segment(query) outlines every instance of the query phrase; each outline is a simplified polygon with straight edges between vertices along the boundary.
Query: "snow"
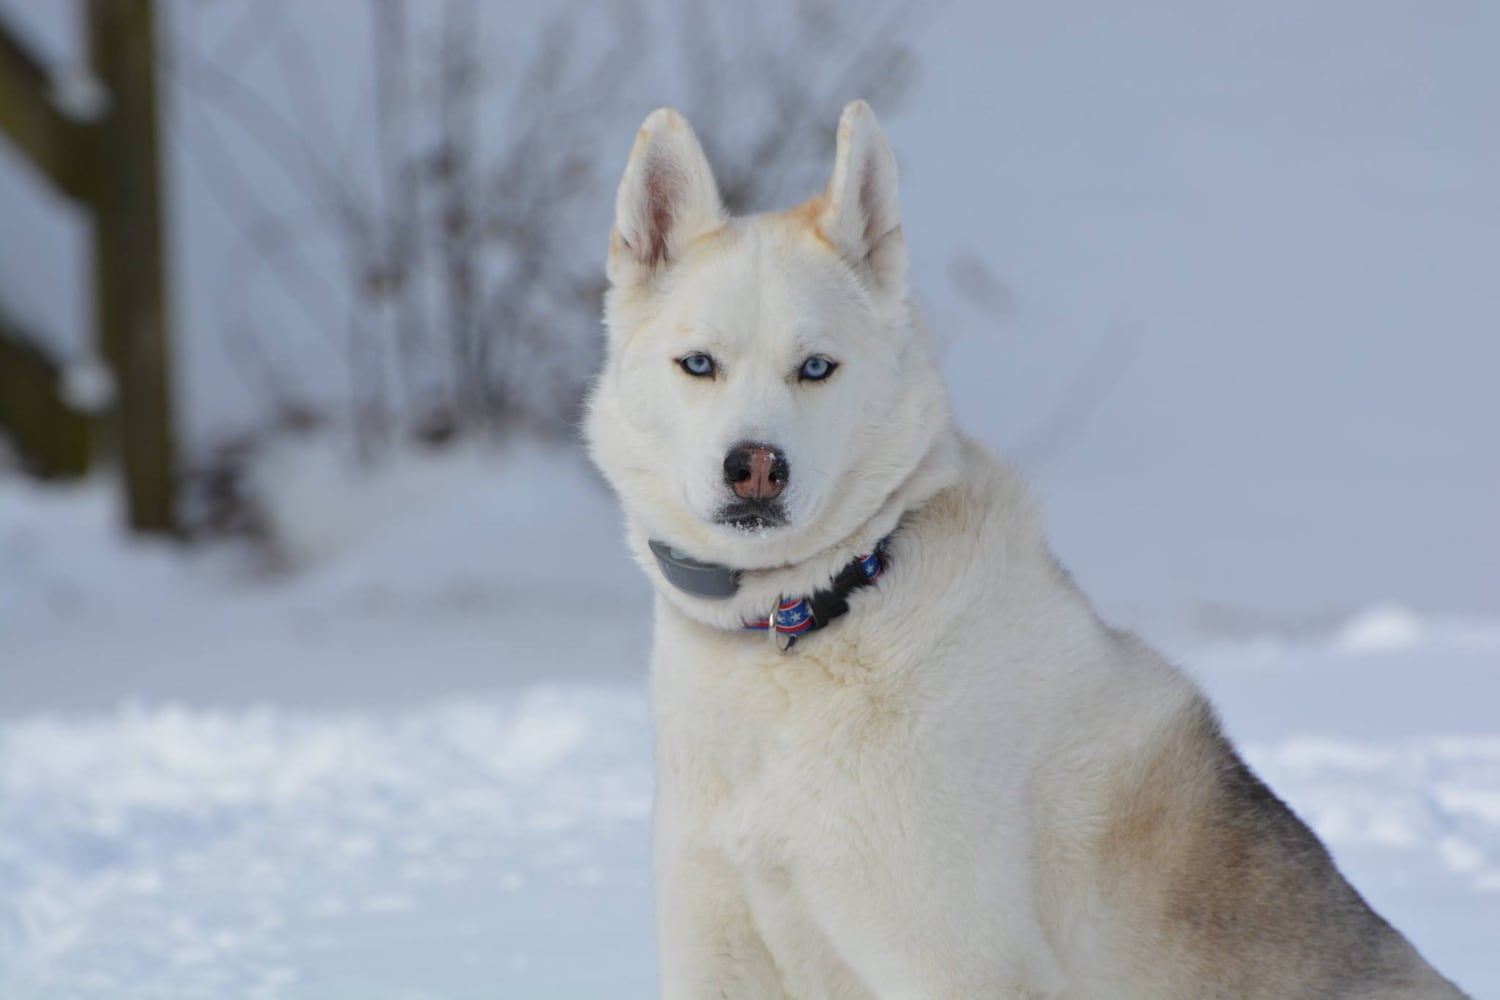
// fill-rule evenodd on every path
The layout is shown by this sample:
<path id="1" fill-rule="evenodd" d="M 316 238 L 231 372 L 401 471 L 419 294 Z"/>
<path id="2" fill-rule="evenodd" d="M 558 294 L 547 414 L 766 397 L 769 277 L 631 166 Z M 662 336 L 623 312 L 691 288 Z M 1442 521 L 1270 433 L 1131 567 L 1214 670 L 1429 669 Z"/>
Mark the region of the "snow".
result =
<path id="1" fill-rule="evenodd" d="M 116 400 L 117 388 L 112 371 L 104 361 L 96 355 L 89 354 L 77 358 L 64 369 L 62 377 L 61 397 L 68 406 L 77 411 L 90 414 L 101 414 Z"/>
<path id="2" fill-rule="evenodd" d="M 221 548 L 200 554 L 120 538 L 113 495 L 102 482 L 58 489 L 0 478 L 0 995 L 7 997 L 262 997 L 373 998 L 598 995 L 601 982 L 646 997 L 654 979 L 646 858 L 651 783 L 643 688 L 650 601 L 622 550 L 615 506 L 577 459 L 518 449 L 505 457 L 464 451 L 399 459 L 379 473 L 359 472 L 325 442 L 287 446 L 268 457 L 259 474 L 283 492 L 269 498 L 293 568 L 269 573 L 246 553 Z"/>
<path id="3" fill-rule="evenodd" d="M 644 706 L 638 689 L 538 687 L 511 697 L 444 702 L 392 713 L 312 713 L 250 708 L 231 711 L 136 705 L 88 719 L 31 718 L 4 727 L 0 787 L 7 816 L 0 851 L 0 990 L 6 997 L 437 997 L 548 996 L 571 984 L 587 996 L 614 982 L 628 995 L 650 995 L 652 965 L 647 894 L 646 834 L 651 792 Z"/>
<path id="4" fill-rule="evenodd" d="M 0 995 L 14 999 L 251 997 L 302 1000 L 654 995 L 649 875 L 650 735 L 643 678 L 650 620 L 646 587 L 622 550 L 614 504 L 576 458 L 520 448 L 504 456 L 466 450 L 399 460 L 380 473 L 361 472 L 313 440 L 271 455 L 261 472 L 293 559 L 274 574 L 230 549 L 196 553 L 121 540 L 109 491 L 99 482 L 60 490 L 0 478 Z M 1253 765 L 1327 841 L 1353 883 L 1439 966 L 1479 997 L 1500 996 L 1500 974 L 1491 960 L 1500 902 L 1500 621 L 1429 614 L 1389 604 L 1320 627 L 1221 633 L 1182 623 L 1152 635 L 1205 685 Z"/>
<path id="5" fill-rule="evenodd" d="M 498 463 L 495 456 L 458 452 L 440 459 L 404 458 L 377 475 L 350 467 L 335 448 L 296 445 L 267 458 L 280 478 L 269 504 L 291 568 L 271 575 L 232 549 L 180 554 L 161 544 L 119 541 L 111 493 L 100 486 L 46 488 L 11 482 L 0 493 L 0 715 L 42 710 L 102 710 L 132 696 L 210 703 L 272 699 L 308 706 L 398 706 L 440 692 L 460 694 L 529 681 L 641 678 L 647 655 L 650 600 L 623 552 L 618 511 L 578 457 L 519 452 Z"/>
<path id="6" fill-rule="evenodd" d="M 103 117 L 109 110 L 111 103 L 110 93 L 101 81 L 85 68 L 77 66 L 71 66 L 54 73 L 50 81 L 50 99 L 57 109 L 76 121 L 91 122 Z"/>
<path id="7" fill-rule="evenodd" d="M 1422 638 L 1423 626 L 1419 618 L 1407 610 L 1398 606 L 1383 606 L 1371 609 L 1348 622 L 1339 632 L 1338 641 L 1342 648 L 1352 653 L 1402 649 L 1417 645 Z"/>

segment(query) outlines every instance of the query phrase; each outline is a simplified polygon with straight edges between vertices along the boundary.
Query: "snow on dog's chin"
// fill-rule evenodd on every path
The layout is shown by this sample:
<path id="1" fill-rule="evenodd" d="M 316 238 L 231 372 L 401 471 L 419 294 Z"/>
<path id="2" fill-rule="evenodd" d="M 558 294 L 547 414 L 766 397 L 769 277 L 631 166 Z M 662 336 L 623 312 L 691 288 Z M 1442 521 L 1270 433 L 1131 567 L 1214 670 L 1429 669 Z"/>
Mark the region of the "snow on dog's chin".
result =
<path id="1" fill-rule="evenodd" d="M 758 569 L 799 561 L 827 544 L 819 538 L 821 505 L 807 503 L 815 498 L 806 493 L 789 490 L 780 497 L 760 504 L 722 495 L 706 497 L 695 502 L 682 492 L 677 503 L 667 506 L 640 504 L 632 506 L 639 524 L 649 537 L 670 543 L 695 558 L 743 569 Z"/>
<path id="2" fill-rule="evenodd" d="M 713 519 L 716 524 L 730 529 L 738 534 L 763 536 L 772 531 L 788 527 L 791 522 L 784 504 L 779 502 L 733 501 L 721 507 Z"/>
<path id="3" fill-rule="evenodd" d="M 767 500 L 748 500 L 735 497 L 719 497 L 712 506 L 711 511 L 703 520 L 719 538 L 729 541 L 741 541 L 753 545 L 764 542 L 792 542 L 805 537 L 809 529 L 815 529 L 823 508 L 820 497 L 794 483 L 778 497 Z"/>
<path id="4" fill-rule="evenodd" d="M 801 523 L 792 504 L 780 499 L 765 501 L 744 500 L 732 498 L 716 500 L 705 509 L 701 508 L 695 518 L 717 542 L 730 544 L 741 543 L 751 544 L 786 537 Z"/>
<path id="5" fill-rule="evenodd" d="M 720 542 L 751 541 L 785 537 L 808 523 L 808 492 L 793 485 L 774 498 L 750 499 L 737 497 L 720 482 L 701 481 L 681 486 L 679 494 L 680 511 L 693 521 L 693 534 Z"/>

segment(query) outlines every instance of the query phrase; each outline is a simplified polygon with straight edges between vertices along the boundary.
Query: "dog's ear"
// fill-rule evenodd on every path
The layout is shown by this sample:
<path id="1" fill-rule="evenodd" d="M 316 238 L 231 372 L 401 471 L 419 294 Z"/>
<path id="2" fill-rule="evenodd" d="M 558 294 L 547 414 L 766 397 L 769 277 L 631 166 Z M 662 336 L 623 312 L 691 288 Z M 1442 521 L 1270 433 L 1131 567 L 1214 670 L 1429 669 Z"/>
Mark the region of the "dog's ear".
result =
<path id="1" fill-rule="evenodd" d="M 867 269 L 879 287 L 896 295 L 905 294 L 906 257 L 899 216 L 897 164 L 873 110 L 861 99 L 846 105 L 838 127 L 835 166 L 826 191 L 827 205 L 821 221 L 822 232 L 852 262 Z"/>
<path id="2" fill-rule="evenodd" d="M 640 127 L 618 191 L 608 270 L 611 282 L 617 286 L 645 283 L 673 261 L 692 240 L 722 226 L 725 216 L 712 170 L 697 137 L 685 119 L 674 110 L 665 108 L 652 112 Z"/>

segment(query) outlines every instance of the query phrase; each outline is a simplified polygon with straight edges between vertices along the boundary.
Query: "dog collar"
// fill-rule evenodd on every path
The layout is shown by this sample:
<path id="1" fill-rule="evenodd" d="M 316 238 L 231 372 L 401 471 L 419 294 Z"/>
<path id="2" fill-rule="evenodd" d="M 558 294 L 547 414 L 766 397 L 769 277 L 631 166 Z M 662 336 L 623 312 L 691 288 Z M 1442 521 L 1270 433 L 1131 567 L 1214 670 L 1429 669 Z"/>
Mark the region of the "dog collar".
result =
<path id="1" fill-rule="evenodd" d="M 713 600 L 722 600 L 733 596 L 739 589 L 739 572 L 726 566 L 697 560 L 661 541 L 648 540 L 648 545 L 655 558 L 664 577 L 680 590 L 693 596 Z"/>
<path id="2" fill-rule="evenodd" d="M 765 618 L 742 622 L 742 630 L 770 632 L 784 652 L 801 636 L 823 628 L 849 610 L 847 599 L 854 591 L 873 584 L 883 573 L 888 563 L 888 537 L 879 542 L 872 553 L 856 557 L 835 576 L 830 587 L 814 591 L 811 595 L 780 599 L 774 612 Z M 665 578 L 680 590 L 697 597 L 716 600 L 728 599 L 738 592 L 740 572 L 725 566 L 696 560 L 662 542 L 651 540 L 648 544 Z"/>
<path id="3" fill-rule="evenodd" d="M 847 599 L 851 593 L 874 583 L 884 572 L 887 561 L 887 539 L 883 539 L 870 554 L 858 556 L 835 576 L 830 588 L 817 590 L 809 596 L 780 600 L 775 611 L 767 618 L 742 623 L 742 629 L 772 632 L 782 652 L 789 650 L 802 635 L 819 630 L 849 611 Z"/>

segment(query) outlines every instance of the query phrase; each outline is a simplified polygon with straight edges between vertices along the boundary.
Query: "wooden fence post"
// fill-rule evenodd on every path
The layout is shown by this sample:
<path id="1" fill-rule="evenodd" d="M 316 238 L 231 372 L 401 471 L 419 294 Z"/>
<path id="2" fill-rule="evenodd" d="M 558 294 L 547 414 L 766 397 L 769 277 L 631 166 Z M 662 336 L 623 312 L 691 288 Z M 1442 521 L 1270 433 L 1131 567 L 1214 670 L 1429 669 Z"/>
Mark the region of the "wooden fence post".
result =
<path id="1" fill-rule="evenodd" d="M 88 51 L 92 68 L 109 96 L 109 106 L 98 122 L 89 187 L 93 204 L 95 305 L 100 347 L 116 376 L 118 398 L 112 430 L 113 444 L 124 475 L 129 524 L 138 532 L 175 533 L 177 526 L 175 503 L 177 489 L 159 167 L 154 0 L 87 0 Z"/>

